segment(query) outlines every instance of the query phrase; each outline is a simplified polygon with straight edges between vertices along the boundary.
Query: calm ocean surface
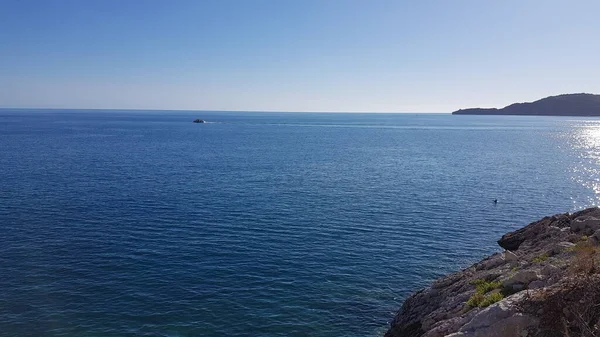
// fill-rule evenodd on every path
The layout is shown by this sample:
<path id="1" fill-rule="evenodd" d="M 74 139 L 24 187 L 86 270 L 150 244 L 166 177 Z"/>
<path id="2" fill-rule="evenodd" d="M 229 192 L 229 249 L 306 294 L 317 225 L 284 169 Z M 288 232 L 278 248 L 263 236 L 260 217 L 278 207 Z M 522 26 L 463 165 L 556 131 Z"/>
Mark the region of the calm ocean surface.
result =
<path id="1" fill-rule="evenodd" d="M 503 234 L 544 216 L 596 205 L 600 191 L 600 119 L 582 118 L 389 114 L 337 114 L 20 110 L 0 110 L 0 336 L 380 336 L 405 296 L 439 276 L 465 266 L 500 249 L 494 242 Z M 198 117 L 212 122 L 207 124 L 190 123 Z"/>

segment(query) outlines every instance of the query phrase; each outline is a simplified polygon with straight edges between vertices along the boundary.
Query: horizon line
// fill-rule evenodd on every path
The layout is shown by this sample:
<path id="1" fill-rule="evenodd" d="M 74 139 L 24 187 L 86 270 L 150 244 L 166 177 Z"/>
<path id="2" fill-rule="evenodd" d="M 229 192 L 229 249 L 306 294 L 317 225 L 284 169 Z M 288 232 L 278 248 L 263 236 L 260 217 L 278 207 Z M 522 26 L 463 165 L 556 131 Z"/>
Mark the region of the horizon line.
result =
<path id="1" fill-rule="evenodd" d="M 154 109 L 132 108 L 51 108 L 29 107 L 0 107 L 0 110 L 64 110 L 79 111 L 83 110 L 100 111 L 151 111 L 160 112 L 164 111 L 183 112 L 236 112 L 259 113 L 327 113 L 368 114 L 451 114 L 451 112 L 412 112 L 408 111 L 404 112 L 366 111 L 305 111 L 283 110 L 212 110 L 202 109 L 198 110 L 190 109 Z"/>

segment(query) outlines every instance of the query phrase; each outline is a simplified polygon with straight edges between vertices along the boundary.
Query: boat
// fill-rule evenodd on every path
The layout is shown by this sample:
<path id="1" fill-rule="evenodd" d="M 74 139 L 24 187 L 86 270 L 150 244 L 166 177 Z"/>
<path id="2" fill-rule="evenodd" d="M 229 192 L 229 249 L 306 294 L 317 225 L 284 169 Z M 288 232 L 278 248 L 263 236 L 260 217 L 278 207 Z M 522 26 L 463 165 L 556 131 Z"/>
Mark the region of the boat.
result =
<path id="1" fill-rule="evenodd" d="M 196 119 L 192 122 L 195 123 L 205 123 L 205 121 L 201 119 Z"/>

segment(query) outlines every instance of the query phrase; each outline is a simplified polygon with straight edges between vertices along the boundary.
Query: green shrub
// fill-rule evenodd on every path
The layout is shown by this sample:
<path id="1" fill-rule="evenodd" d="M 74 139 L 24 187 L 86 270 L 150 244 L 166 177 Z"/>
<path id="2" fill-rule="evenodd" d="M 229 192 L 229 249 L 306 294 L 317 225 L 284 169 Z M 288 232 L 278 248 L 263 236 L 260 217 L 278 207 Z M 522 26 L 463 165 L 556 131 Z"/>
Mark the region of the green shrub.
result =
<path id="1" fill-rule="evenodd" d="M 500 292 L 494 292 L 490 294 L 486 294 L 493 290 L 501 288 L 501 282 L 497 281 L 487 281 L 483 279 L 479 279 L 472 282 L 472 283 L 476 288 L 474 294 L 470 297 L 466 303 L 467 309 L 470 309 L 476 307 L 485 307 L 498 301 L 505 297 Z"/>
<path id="2" fill-rule="evenodd" d="M 536 257 L 531 261 L 535 263 L 540 263 L 545 261 L 547 260 L 549 256 L 545 253 L 537 257 Z"/>
<path id="3" fill-rule="evenodd" d="M 501 287 L 501 282 L 497 281 L 488 281 L 481 279 L 479 279 L 472 282 L 476 287 L 476 292 L 482 294 L 484 294 L 490 291 L 498 288 Z"/>
<path id="4" fill-rule="evenodd" d="M 499 301 L 503 299 L 504 298 L 503 294 L 498 292 L 494 292 L 486 296 L 479 304 L 480 307 L 486 307 Z"/>
<path id="5" fill-rule="evenodd" d="M 470 308 L 478 307 L 485 299 L 485 295 L 475 292 L 469 299 L 466 303 L 467 307 Z"/>

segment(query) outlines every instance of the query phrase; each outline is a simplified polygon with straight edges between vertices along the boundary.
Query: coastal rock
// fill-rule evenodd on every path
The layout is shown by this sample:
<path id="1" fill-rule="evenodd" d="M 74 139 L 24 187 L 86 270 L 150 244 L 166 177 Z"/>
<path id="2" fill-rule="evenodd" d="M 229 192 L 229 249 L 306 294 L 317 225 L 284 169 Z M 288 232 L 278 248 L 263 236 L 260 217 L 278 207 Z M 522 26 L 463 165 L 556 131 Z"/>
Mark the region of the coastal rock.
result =
<path id="1" fill-rule="evenodd" d="M 575 245 L 574 243 L 566 241 L 562 241 L 564 242 L 559 242 L 554 245 L 553 246 L 549 252 L 550 254 L 548 255 L 555 255 L 563 253 L 573 248 Z"/>
<path id="2" fill-rule="evenodd" d="M 513 262 L 518 261 L 518 256 L 510 251 L 509 252 L 508 250 L 504 252 L 503 255 L 504 260 L 508 262 Z"/>
<path id="3" fill-rule="evenodd" d="M 600 337 L 600 310 L 592 309 L 600 307 L 600 268 L 594 267 L 600 264 L 600 208 L 590 208 L 573 214 L 565 213 L 543 218 L 516 231 L 504 235 L 497 243 L 506 251 L 494 254 L 467 268 L 437 280 L 429 287 L 419 291 L 408 297 L 392 321 L 385 337 L 506 337 L 521 336 L 538 337 L 557 336 L 548 331 L 562 331 L 568 327 L 570 337 L 584 337 L 583 331 L 597 331 Z M 598 322 L 596 326 L 583 327 L 577 316 L 585 317 L 586 322 Z M 576 250 L 582 242 L 588 245 L 584 255 Z M 582 241 L 584 234 L 591 232 L 587 241 Z M 563 313 L 562 307 L 568 308 L 569 315 Z M 483 291 L 476 285 L 486 285 Z M 585 306 L 587 311 L 576 311 Z M 480 300 L 472 302 L 478 295 Z"/>
<path id="4" fill-rule="evenodd" d="M 486 337 L 511 337 L 518 336 L 532 326 L 536 326 L 538 322 L 534 317 L 518 312 L 518 303 L 523 300 L 526 295 L 525 293 L 520 293 L 509 297 L 484 309 L 474 316 L 472 320 L 459 329 L 459 336 Z"/>
<path id="5" fill-rule="evenodd" d="M 540 280 L 541 276 L 540 272 L 536 270 L 521 270 L 513 275 L 508 277 L 501 282 L 504 287 L 511 287 L 516 284 L 528 285 L 531 281 Z"/>
<path id="6" fill-rule="evenodd" d="M 476 265 L 476 270 L 488 270 L 496 267 L 505 263 L 506 262 L 504 256 L 504 255 L 497 253 L 493 255 L 483 260 L 483 261 Z"/>
<path id="7" fill-rule="evenodd" d="M 541 269 L 541 273 L 542 277 L 540 278 L 549 278 L 555 275 L 560 272 L 561 272 L 561 269 L 551 264 L 547 264 Z"/>
<path id="8" fill-rule="evenodd" d="M 513 315 L 497 321 L 490 320 L 491 325 L 482 327 L 482 328 L 471 331 L 460 331 L 460 332 L 448 335 L 445 337 L 507 337 L 528 336 L 528 329 L 533 326 L 537 326 L 537 319 L 531 316 L 530 316 L 517 313 Z"/>
<path id="9" fill-rule="evenodd" d="M 596 241 L 595 242 L 595 243 L 599 243 L 600 241 L 600 229 L 597 230 L 593 233 L 595 234 L 592 234 L 590 238 Z"/>
<path id="10" fill-rule="evenodd" d="M 498 242 L 501 247 L 507 250 L 514 251 L 518 250 L 521 245 L 528 240 L 532 240 L 548 232 L 552 232 L 551 225 L 559 220 L 554 217 L 547 217 L 537 222 L 532 223 L 527 226 L 520 229 L 516 231 L 505 234 Z"/>
<path id="11" fill-rule="evenodd" d="M 461 327 L 470 321 L 479 311 L 473 310 L 463 315 L 449 319 L 440 321 L 433 325 L 431 329 L 426 332 L 422 337 L 442 337 L 446 336 L 453 331 L 457 331 Z"/>
<path id="12" fill-rule="evenodd" d="M 540 280 L 536 280 L 529 283 L 528 288 L 529 289 L 537 289 L 542 288 L 546 286 L 546 282 L 544 282 Z"/>
<path id="13" fill-rule="evenodd" d="M 574 213 L 570 215 L 570 220 L 576 219 L 582 216 L 586 216 L 600 218 L 600 208 L 598 207 L 591 207 L 593 208 L 588 208 Z"/>
<path id="14" fill-rule="evenodd" d="M 575 219 L 571 222 L 571 231 L 576 233 L 580 233 L 583 235 L 591 235 L 595 232 L 600 229 L 600 219 L 590 216 L 582 216 Z"/>

